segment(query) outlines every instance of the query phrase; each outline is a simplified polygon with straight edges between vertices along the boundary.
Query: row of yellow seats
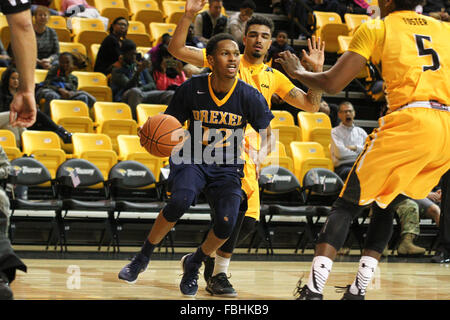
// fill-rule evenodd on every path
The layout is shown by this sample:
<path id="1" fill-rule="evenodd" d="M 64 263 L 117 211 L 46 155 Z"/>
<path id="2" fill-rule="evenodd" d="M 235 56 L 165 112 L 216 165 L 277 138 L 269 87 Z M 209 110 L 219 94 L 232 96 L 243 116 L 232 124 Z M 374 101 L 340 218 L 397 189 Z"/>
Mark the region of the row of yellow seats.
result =
<path id="1" fill-rule="evenodd" d="M 324 168 L 332 171 L 334 168 L 332 161 L 325 154 L 323 146 L 317 142 L 309 142 L 293 141 L 288 144 L 288 148 L 282 142 L 278 141 L 277 142 L 275 150 L 267 156 L 262 166 L 263 167 L 274 165 L 280 166 L 285 168 L 292 172 L 299 180 L 300 184 L 302 184 L 303 178 L 307 171 L 313 168 Z M 288 149 L 290 151 L 288 156 Z"/>
<path id="2" fill-rule="evenodd" d="M 298 125 L 295 124 L 293 115 L 289 111 L 271 110 L 275 117 L 271 122 L 271 127 L 278 135 L 278 140 L 287 146 L 293 141 L 312 142 L 317 142 L 321 144 L 327 158 L 331 158 L 329 146 L 331 142 L 331 130 L 332 128 L 330 118 L 325 113 L 319 112 L 314 113 L 308 112 L 298 112 L 297 117 Z M 291 150 L 287 147 L 286 151 L 289 156 L 292 156 Z"/>
<path id="3" fill-rule="evenodd" d="M 371 19 L 369 15 L 361 14 L 350 14 L 348 13 L 344 15 L 345 23 L 343 23 L 339 14 L 332 12 L 326 12 L 314 11 L 313 14 L 315 18 L 316 24 L 315 36 L 320 38 L 326 43 L 325 50 L 328 52 L 339 52 L 340 49 L 339 44 L 338 37 L 352 35 L 361 24 L 370 19 Z"/>
<path id="4" fill-rule="evenodd" d="M 119 161 L 132 160 L 140 162 L 149 168 L 155 176 L 158 182 L 159 176 L 160 168 L 166 165 L 168 159 L 164 158 L 156 157 L 148 153 L 140 144 L 138 135 L 120 135 L 117 137 L 118 145 L 118 152 L 114 151 L 111 139 L 108 135 L 99 133 L 75 133 L 72 138 L 73 142 L 73 154 L 69 154 L 65 153 L 61 146 L 60 138 L 53 132 L 47 131 L 34 131 L 30 130 L 22 132 L 22 146 L 23 152 L 21 152 L 17 146 L 14 134 L 8 130 L 0 130 L 0 144 L 10 160 L 26 155 L 32 156 L 44 164 L 54 179 L 59 166 L 68 159 L 73 158 L 85 159 L 96 165 L 102 173 L 104 177 L 108 177 L 109 170 Z"/>

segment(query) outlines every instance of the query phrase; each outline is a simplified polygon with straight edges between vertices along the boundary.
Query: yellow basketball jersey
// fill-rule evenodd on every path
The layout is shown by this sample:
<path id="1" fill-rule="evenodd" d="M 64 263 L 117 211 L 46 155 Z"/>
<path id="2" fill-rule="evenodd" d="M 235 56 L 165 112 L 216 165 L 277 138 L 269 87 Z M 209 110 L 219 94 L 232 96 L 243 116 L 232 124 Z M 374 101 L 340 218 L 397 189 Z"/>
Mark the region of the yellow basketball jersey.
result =
<path id="1" fill-rule="evenodd" d="M 420 15 L 412 11 L 397 11 L 388 15 L 384 20 L 372 19 L 362 24 L 354 34 L 348 50 L 358 53 L 376 64 L 381 64 L 382 74 L 386 87 L 387 99 L 390 109 L 394 110 L 402 106 L 415 101 L 424 101 L 435 100 L 446 105 L 450 104 L 450 44 L 450 24 L 426 16 Z"/>
<path id="2" fill-rule="evenodd" d="M 386 32 L 381 61 L 382 65 L 382 76 L 386 84 L 387 98 L 391 111 L 413 101 L 425 101 L 434 100 L 446 105 L 450 104 L 450 29 L 447 23 L 426 16 L 420 15 L 412 11 L 401 11 L 388 15 L 384 20 Z"/>

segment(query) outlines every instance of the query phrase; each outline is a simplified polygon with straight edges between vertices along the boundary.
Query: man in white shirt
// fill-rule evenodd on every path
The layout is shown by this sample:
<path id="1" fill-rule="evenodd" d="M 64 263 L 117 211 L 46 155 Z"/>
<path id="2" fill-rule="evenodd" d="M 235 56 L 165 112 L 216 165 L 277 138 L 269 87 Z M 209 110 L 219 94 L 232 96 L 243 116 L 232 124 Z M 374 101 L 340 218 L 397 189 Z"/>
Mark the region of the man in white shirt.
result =
<path id="1" fill-rule="evenodd" d="M 223 6 L 223 2 L 220 0 L 209 0 L 209 9 L 198 14 L 194 22 L 194 35 L 199 38 L 199 40 L 205 44 L 211 37 L 219 33 L 225 32 L 226 30 L 228 19 L 227 17 L 221 14 Z"/>
<path id="2" fill-rule="evenodd" d="M 252 17 L 253 13 L 256 9 L 255 3 L 251 0 L 245 0 L 240 7 L 240 11 L 232 15 L 229 19 L 228 28 L 228 32 L 235 38 L 239 45 L 242 53 L 243 50 L 243 39 L 247 21 Z"/>
<path id="3" fill-rule="evenodd" d="M 345 181 L 352 167 L 358 156 L 362 151 L 368 134 L 361 128 L 354 125 L 355 112 L 353 106 L 350 102 L 344 101 L 339 105 L 338 116 L 341 122 L 338 126 L 332 129 L 331 134 L 331 154 L 336 173 Z"/>

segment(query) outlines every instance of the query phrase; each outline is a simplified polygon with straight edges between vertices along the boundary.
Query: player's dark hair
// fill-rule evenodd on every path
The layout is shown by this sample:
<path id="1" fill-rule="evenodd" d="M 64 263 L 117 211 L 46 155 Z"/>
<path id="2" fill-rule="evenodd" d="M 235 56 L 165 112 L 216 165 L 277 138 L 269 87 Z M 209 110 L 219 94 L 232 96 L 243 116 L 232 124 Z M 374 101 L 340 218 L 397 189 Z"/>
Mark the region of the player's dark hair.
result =
<path id="1" fill-rule="evenodd" d="M 210 38 L 210 39 L 207 44 L 206 49 L 206 54 L 209 55 L 213 55 L 216 49 L 219 42 L 225 40 L 231 40 L 235 42 L 236 42 L 235 38 L 230 34 L 226 33 L 220 33 Z"/>
<path id="2" fill-rule="evenodd" d="M 394 0 L 395 4 L 395 9 L 396 11 L 405 10 L 413 10 L 417 7 L 416 6 L 422 3 L 422 0 Z"/>
<path id="3" fill-rule="evenodd" d="M 250 0 L 246 0 L 240 5 L 240 9 L 245 9 L 249 8 L 253 10 L 253 11 L 256 10 L 256 3 L 255 5 L 254 1 Z"/>
<path id="4" fill-rule="evenodd" d="M 264 25 L 268 27 L 272 33 L 274 29 L 274 26 L 273 21 L 261 15 L 253 15 L 247 22 L 244 35 L 245 34 L 246 36 L 248 31 L 251 25 Z"/>

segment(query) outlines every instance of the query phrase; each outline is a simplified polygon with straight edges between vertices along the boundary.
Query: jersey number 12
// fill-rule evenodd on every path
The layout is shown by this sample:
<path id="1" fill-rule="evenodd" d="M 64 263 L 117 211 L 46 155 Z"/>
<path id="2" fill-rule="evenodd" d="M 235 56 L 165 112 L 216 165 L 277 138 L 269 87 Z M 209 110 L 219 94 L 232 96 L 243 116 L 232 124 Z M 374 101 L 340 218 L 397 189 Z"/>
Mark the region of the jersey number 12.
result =
<path id="1" fill-rule="evenodd" d="M 440 67 L 440 63 L 438 54 L 434 49 L 430 48 L 425 49 L 424 44 L 424 40 L 431 42 L 431 38 L 430 36 L 420 35 L 415 34 L 415 39 L 418 51 L 419 56 L 424 56 L 431 55 L 433 63 L 433 65 L 429 66 L 424 66 L 422 67 L 424 72 L 428 70 L 437 71 Z"/>

